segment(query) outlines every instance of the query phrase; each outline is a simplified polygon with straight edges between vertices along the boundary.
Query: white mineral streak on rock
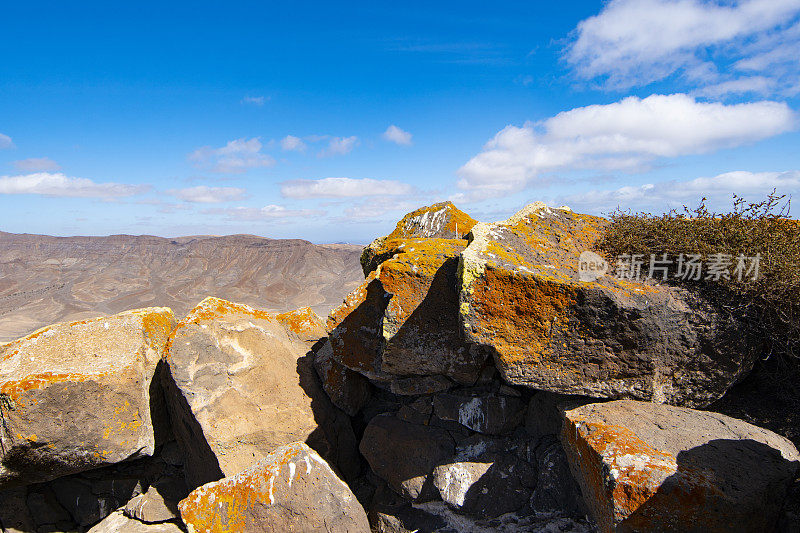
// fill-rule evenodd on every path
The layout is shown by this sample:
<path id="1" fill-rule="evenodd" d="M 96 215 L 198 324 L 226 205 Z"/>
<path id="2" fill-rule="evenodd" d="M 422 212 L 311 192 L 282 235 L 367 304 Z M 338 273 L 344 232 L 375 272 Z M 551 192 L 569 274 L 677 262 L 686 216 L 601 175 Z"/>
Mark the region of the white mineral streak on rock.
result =
<path id="1" fill-rule="evenodd" d="M 477 431 L 485 430 L 485 414 L 482 408 L 482 401 L 480 397 L 475 397 L 463 404 L 459 408 L 459 422 L 466 427 L 468 427 Z"/>

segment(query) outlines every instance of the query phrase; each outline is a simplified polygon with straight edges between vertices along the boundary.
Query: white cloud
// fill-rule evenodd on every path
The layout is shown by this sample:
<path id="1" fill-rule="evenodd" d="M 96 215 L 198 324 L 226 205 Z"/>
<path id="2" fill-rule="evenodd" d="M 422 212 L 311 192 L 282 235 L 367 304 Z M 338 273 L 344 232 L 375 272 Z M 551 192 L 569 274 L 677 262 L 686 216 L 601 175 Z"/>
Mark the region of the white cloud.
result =
<path id="1" fill-rule="evenodd" d="M 390 125 L 382 135 L 382 138 L 399 145 L 405 145 L 407 146 L 412 144 L 412 134 L 399 128 L 395 125 Z"/>
<path id="2" fill-rule="evenodd" d="M 260 107 L 264 105 L 268 98 L 261 96 L 245 96 L 241 101 L 242 104 L 246 104 L 253 105 Z"/>
<path id="3" fill-rule="evenodd" d="M 321 157 L 335 155 L 344 155 L 350 153 L 359 143 L 357 136 L 351 136 L 349 137 L 333 137 L 329 140 L 328 147 L 317 155 Z"/>
<path id="4" fill-rule="evenodd" d="M 196 186 L 194 187 L 181 189 L 177 190 L 173 189 L 166 192 L 176 197 L 187 202 L 198 203 L 217 203 L 243 199 L 246 192 L 244 189 L 233 187 L 218 187 Z"/>
<path id="5" fill-rule="evenodd" d="M 598 15 L 581 21 L 574 32 L 575 38 L 566 51 L 566 61 L 585 79 L 604 78 L 611 87 L 622 88 L 650 83 L 680 72 L 694 82 L 715 81 L 720 77 L 719 69 L 726 70 L 726 59 L 748 58 L 776 48 L 776 43 L 787 49 L 777 54 L 790 53 L 794 66 L 794 75 L 798 74 L 796 60 L 800 47 L 800 43 L 791 24 L 800 12 L 800 3 L 796 0 L 743 0 L 727 2 L 706 2 L 699 0 L 610 0 Z M 769 61 L 760 60 L 760 65 L 749 65 L 760 71 Z M 745 64 L 738 64 L 735 68 L 743 69 Z"/>
<path id="6" fill-rule="evenodd" d="M 49 158 L 44 157 L 42 158 L 30 158 L 21 160 L 13 161 L 12 164 L 17 170 L 25 172 L 32 172 L 53 171 L 60 170 L 61 167 L 56 162 Z"/>
<path id="7" fill-rule="evenodd" d="M 209 209 L 203 212 L 210 214 L 220 214 L 224 215 L 228 218 L 238 220 L 276 220 L 301 217 L 318 216 L 325 213 L 315 210 L 297 210 L 289 209 L 283 206 L 271 204 L 261 208 L 243 207 L 236 207 L 224 209 Z"/>
<path id="8" fill-rule="evenodd" d="M 284 182 L 281 187 L 281 193 L 284 197 L 297 198 L 334 198 L 380 196 L 394 196 L 411 194 L 414 188 L 409 185 L 398 181 L 388 180 L 378 180 L 367 178 L 357 179 L 342 177 L 331 177 L 317 180 L 296 180 Z"/>
<path id="9" fill-rule="evenodd" d="M 0 149 L 3 149 L 10 148 L 14 147 L 14 143 L 12 141 L 11 137 L 8 136 L 1 133 L 0 134 Z"/>
<path id="10" fill-rule="evenodd" d="M 586 168 L 625 170 L 641 169 L 656 159 L 703 153 L 753 142 L 791 130 L 796 127 L 797 116 L 786 104 L 768 101 L 728 105 L 717 103 L 703 103 L 683 94 L 653 95 L 643 99 L 629 97 L 613 104 L 582 107 L 563 112 L 540 123 L 526 123 L 523 127 L 507 126 L 485 145 L 483 151 L 465 164 L 459 171 L 459 187 L 470 194 L 453 197 L 459 202 L 514 193 L 553 172 Z"/>
<path id="11" fill-rule="evenodd" d="M 304 152 L 307 148 L 307 146 L 303 140 L 298 137 L 290 135 L 286 135 L 280 142 L 281 149 L 285 151 L 293 151 Z"/>
<path id="12" fill-rule="evenodd" d="M 89 179 L 69 177 L 61 173 L 49 173 L 44 172 L 24 175 L 10 176 L 0 176 L 0 194 L 32 194 L 55 197 L 68 197 L 101 198 L 107 199 L 130 196 L 144 192 L 150 188 L 146 185 L 133 185 L 117 183 L 96 183 Z"/>
<path id="13" fill-rule="evenodd" d="M 800 171 L 776 172 L 762 172 L 734 171 L 711 177 L 704 177 L 683 181 L 675 180 L 638 186 L 627 186 L 612 190 L 595 190 L 559 198 L 558 202 L 565 203 L 577 211 L 609 212 L 618 207 L 625 209 L 666 210 L 672 208 L 679 208 L 684 205 L 694 206 L 704 197 L 708 198 L 709 205 L 722 209 L 731 207 L 733 194 L 754 200 L 761 200 L 774 189 L 780 194 L 800 192 Z"/>
<path id="14" fill-rule="evenodd" d="M 275 164 L 275 160 L 271 156 L 261 153 L 262 144 L 258 138 L 247 139 L 241 138 L 229 142 L 224 146 L 216 149 L 206 146 L 200 148 L 188 154 L 188 159 L 196 168 L 221 173 L 242 173 L 252 168 L 269 167 Z"/>

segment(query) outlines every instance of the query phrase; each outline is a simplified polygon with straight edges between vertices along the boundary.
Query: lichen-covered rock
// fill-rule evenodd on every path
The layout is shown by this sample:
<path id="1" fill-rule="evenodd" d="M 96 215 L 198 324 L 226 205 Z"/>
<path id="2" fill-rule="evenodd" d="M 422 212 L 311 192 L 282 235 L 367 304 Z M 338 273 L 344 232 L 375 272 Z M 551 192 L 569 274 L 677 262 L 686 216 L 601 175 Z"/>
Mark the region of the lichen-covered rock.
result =
<path id="1" fill-rule="evenodd" d="M 370 529 L 366 514 L 346 484 L 339 479 L 327 463 L 313 450 L 302 443 L 293 443 L 279 448 L 262 458 L 259 463 L 234 476 L 204 485 L 196 489 L 179 504 L 181 516 L 190 533 L 254 532 L 327 532 L 368 533 Z"/>
<path id="2" fill-rule="evenodd" d="M 425 496 L 423 489 L 429 476 L 437 464 L 453 455 L 455 442 L 445 429 L 407 422 L 390 415 L 378 415 L 371 420 L 364 433 L 360 446 L 360 450 L 375 474 L 386 481 L 396 492 L 409 499 L 414 500 Z"/>
<path id="3" fill-rule="evenodd" d="M 459 254 L 467 244 L 463 239 L 406 239 L 398 248 L 398 253 L 369 274 L 363 285 L 350 294 L 343 305 L 332 311 L 328 324 L 334 360 L 377 381 L 390 382 L 399 377 L 441 375 L 460 383 L 469 384 L 476 382 L 488 354 L 464 343 L 459 332 L 458 301 L 456 272 Z"/>
<path id="4" fill-rule="evenodd" d="M 413 239 L 435 238 L 440 239 L 463 239 L 477 222 L 468 215 L 454 206 L 451 202 L 443 202 L 420 208 L 405 215 L 398 223 L 394 231 L 388 235 L 375 240 L 362 251 L 361 262 L 365 277 L 381 263 L 400 251 L 406 240 Z"/>
<path id="5" fill-rule="evenodd" d="M 277 315 L 215 298 L 207 298 L 181 320 L 170 338 L 166 361 L 169 372 L 165 374 L 165 388 L 175 433 L 186 454 L 187 479 L 192 487 L 240 472 L 279 446 L 298 441 L 306 441 L 344 471 L 357 467 L 356 441 L 346 415 L 334 407 L 322 389 L 313 367 L 312 356 L 307 356 L 313 340 L 325 335 L 321 319 L 306 312 Z"/>
<path id="6" fill-rule="evenodd" d="M 669 286 L 604 276 L 594 281 L 581 281 L 578 270 L 580 252 L 591 250 L 607 221 L 601 218 L 573 213 L 566 208 L 552 209 L 540 203 L 530 205 L 503 223 L 474 225 L 470 246 L 462 253 L 459 267 L 461 320 L 466 339 L 493 351 L 496 365 L 507 382 L 559 393 L 584 395 L 600 398 L 629 398 L 691 406 L 704 406 L 720 397 L 736 380 L 751 369 L 755 356 L 738 341 L 735 326 L 700 300 L 691 299 L 687 292 Z"/>
<path id="7" fill-rule="evenodd" d="M 333 358 L 333 352 L 329 339 L 315 352 L 314 366 L 321 381 L 323 388 L 333 403 L 350 416 L 355 416 L 369 399 L 371 387 L 368 380 L 363 375 L 348 368 L 341 364 Z"/>
<path id="8" fill-rule="evenodd" d="M 566 412 L 562 438 L 572 472 L 579 483 L 587 505 L 602 531 L 676 532 L 697 531 L 729 531 L 760 532 L 774 529 L 787 489 L 797 472 L 800 455 L 788 440 L 765 429 L 719 414 L 650 403 L 621 400 L 600 404 L 590 404 Z"/>
<path id="9" fill-rule="evenodd" d="M 0 347 L 0 402 L 2 457 L 0 468 L 0 487 L 45 481 L 61 476 L 152 454 L 165 429 L 152 381 L 169 335 L 175 323 L 172 311 L 166 308 L 149 308 L 129 311 L 108 317 L 53 325 Z"/>

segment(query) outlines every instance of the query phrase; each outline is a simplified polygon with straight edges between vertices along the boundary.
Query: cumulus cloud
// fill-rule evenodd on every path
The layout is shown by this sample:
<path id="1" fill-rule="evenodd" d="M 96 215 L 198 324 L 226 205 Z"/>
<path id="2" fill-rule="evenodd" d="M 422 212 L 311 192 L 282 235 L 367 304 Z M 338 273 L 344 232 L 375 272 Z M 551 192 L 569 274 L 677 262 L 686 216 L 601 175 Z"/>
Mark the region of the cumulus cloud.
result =
<path id="1" fill-rule="evenodd" d="M 260 107 L 264 105 L 267 99 L 266 97 L 262 96 L 245 96 L 241 101 L 242 104 L 254 105 Z"/>
<path id="2" fill-rule="evenodd" d="M 294 180 L 282 183 L 281 193 L 284 197 L 295 198 L 336 198 L 382 196 L 395 196 L 411 194 L 414 188 L 409 185 L 395 180 L 378 180 L 367 178 L 357 179 L 342 177 L 331 177 L 317 180 Z"/>
<path id="3" fill-rule="evenodd" d="M 399 128 L 395 125 L 390 125 L 382 135 L 383 139 L 399 145 L 405 145 L 407 146 L 412 144 L 412 134 Z"/>
<path id="4" fill-rule="evenodd" d="M 266 154 L 261 153 L 262 144 L 258 138 L 247 139 L 241 138 L 227 142 L 225 146 L 218 148 L 207 146 L 199 148 L 188 155 L 188 160 L 197 168 L 219 173 L 243 173 L 252 168 L 269 167 L 275 164 L 275 159 Z"/>
<path id="5" fill-rule="evenodd" d="M 328 142 L 328 146 L 318 154 L 321 157 L 336 155 L 344 155 L 350 153 L 359 143 L 358 137 L 354 136 L 347 137 L 332 137 Z"/>
<path id="6" fill-rule="evenodd" d="M 14 147 L 11 137 L 8 136 L 1 133 L 0 134 L 0 149 L 3 149 L 10 148 Z"/>
<path id="7" fill-rule="evenodd" d="M 304 141 L 300 138 L 292 135 L 288 135 L 280 141 L 281 149 L 285 151 L 294 151 L 303 152 L 308 148 Z"/>
<path id="8" fill-rule="evenodd" d="M 521 127 L 509 125 L 485 145 L 483 150 L 460 169 L 458 187 L 470 193 L 458 195 L 453 199 L 460 201 L 501 196 L 519 191 L 555 171 L 582 169 L 632 170 L 643 168 L 656 159 L 703 153 L 753 142 L 791 130 L 796 127 L 797 116 L 786 104 L 768 101 L 727 105 L 720 103 L 703 103 L 683 94 L 653 95 L 646 98 L 628 97 L 616 103 L 575 108 L 538 123 L 527 123 Z"/>
<path id="9" fill-rule="evenodd" d="M 637 186 L 627 186 L 609 190 L 595 190 L 563 197 L 558 200 L 574 209 L 597 212 L 609 212 L 618 207 L 651 210 L 666 210 L 696 203 L 705 196 L 712 207 L 716 204 L 721 209 L 731 206 L 732 194 L 757 200 L 762 199 L 774 189 L 780 194 L 800 193 L 800 171 L 776 172 L 764 172 L 734 171 L 711 177 L 702 177 L 686 181 L 674 180 Z"/>
<path id="10" fill-rule="evenodd" d="M 261 208 L 245 207 L 236 207 L 224 209 L 209 209 L 204 212 L 208 214 L 221 214 L 230 219 L 255 221 L 260 220 L 275 220 L 304 217 L 313 216 L 318 216 L 325 213 L 315 210 L 299 210 L 289 209 L 284 206 L 271 204 Z"/>
<path id="11" fill-rule="evenodd" d="M 12 164 L 17 170 L 24 172 L 34 172 L 53 171 L 60 170 L 61 167 L 56 162 L 49 158 L 44 157 L 42 158 L 30 158 L 21 160 L 13 161 Z"/>
<path id="12" fill-rule="evenodd" d="M 697 0 L 610 0 L 599 14 L 581 21 L 574 32 L 574 38 L 565 52 L 566 61 L 585 79 L 603 78 L 609 86 L 620 88 L 647 84 L 680 72 L 689 80 L 702 83 L 723 78 L 738 78 L 737 73 L 746 69 L 763 71 L 778 62 L 792 70 L 780 72 L 774 70 L 768 73 L 786 86 L 798 77 L 797 57 L 800 52 L 800 32 L 797 22 L 800 6 L 797 0 L 743 0 L 727 2 L 712 2 Z M 730 69 L 726 68 L 731 61 L 740 60 Z"/>
<path id="13" fill-rule="evenodd" d="M 243 199 L 246 193 L 245 189 L 233 187 L 221 187 L 195 186 L 195 187 L 180 189 L 173 189 L 166 192 L 186 202 L 199 203 L 218 203 Z"/>
<path id="14" fill-rule="evenodd" d="M 130 196 L 146 192 L 150 187 L 146 185 L 133 185 L 117 183 L 96 183 L 90 179 L 69 177 L 61 173 L 50 173 L 42 172 L 32 174 L 12 176 L 0 176 L 0 194 L 31 194 L 54 197 L 102 198 L 107 199 Z"/>

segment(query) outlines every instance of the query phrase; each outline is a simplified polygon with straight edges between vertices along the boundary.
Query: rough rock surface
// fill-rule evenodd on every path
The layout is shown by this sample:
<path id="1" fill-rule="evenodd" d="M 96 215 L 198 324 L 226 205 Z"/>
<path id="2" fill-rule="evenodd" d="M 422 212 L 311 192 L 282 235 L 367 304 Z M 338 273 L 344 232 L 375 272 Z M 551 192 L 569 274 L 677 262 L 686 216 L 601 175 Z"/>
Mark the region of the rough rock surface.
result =
<path id="1" fill-rule="evenodd" d="M 321 388 L 308 352 L 312 341 L 325 335 L 322 320 L 309 310 L 277 315 L 215 298 L 207 298 L 179 323 L 171 337 L 166 359 L 169 370 L 165 375 L 165 386 L 174 430 L 187 455 L 187 479 L 191 488 L 240 472 L 278 447 L 296 441 L 306 441 L 344 471 L 355 461 L 355 438 L 346 415 L 334 407 Z"/>
<path id="2" fill-rule="evenodd" d="M 791 442 L 769 431 L 720 414 L 650 403 L 621 400 L 600 404 L 591 404 L 566 412 L 562 438 L 573 473 L 581 486 L 587 506 L 603 531 L 773 531 L 788 486 L 797 472 L 800 456 Z"/>
<path id="3" fill-rule="evenodd" d="M 451 202 L 444 202 L 421 208 L 407 214 L 398 223 L 394 231 L 388 235 L 375 240 L 362 251 L 361 262 L 365 277 L 376 268 L 382 262 L 396 254 L 405 241 L 409 239 L 435 238 L 440 239 L 463 239 L 477 222 L 468 215 L 454 206 Z"/>
<path id="4" fill-rule="evenodd" d="M 605 275 L 594 281 L 580 281 L 578 271 L 580 252 L 591 249 L 607 220 L 574 213 L 566 208 L 552 209 L 539 203 L 530 205 L 503 223 L 474 225 L 470 246 L 460 255 L 460 316 L 467 340 L 492 350 L 498 368 L 506 381 L 547 391 L 604 398 L 629 398 L 691 406 L 705 406 L 721 396 L 736 380 L 751 369 L 755 355 L 744 349 L 728 323 L 701 301 L 690 301 L 688 294 L 675 288 Z"/>
<path id="5" fill-rule="evenodd" d="M 441 419 L 458 422 L 463 426 L 480 433 L 495 435 L 499 435 L 510 432 L 519 425 L 523 418 L 525 406 L 520 399 L 493 393 L 483 394 L 476 394 L 469 390 L 462 390 L 457 393 L 441 393 L 436 395 L 433 400 L 434 413 Z"/>
<path id="6" fill-rule="evenodd" d="M 445 376 L 459 383 L 471 384 L 476 381 L 489 352 L 468 347 L 461 338 L 459 330 L 457 282 L 456 275 L 459 255 L 466 245 L 466 241 L 457 239 L 420 238 L 403 240 L 397 247 L 397 253 L 370 273 L 362 286 L 350 294 L 342 305 L 332 311 L 328 323 L 334 360 L 374 380 L 388 382 L 410 376 Z"/>
<path id="7" fill-rule="evenodd" d="M 404 421 L 390 415 L 381 415 L 373 418 L 365 430 L 360 446 L 360 450 L 374 472 L 381 478 L 387 481 L 396 492 L 409 499 L 414 500 L 425 498 L 426 494 L 423 490 L 430 475 L 436 465 L 454 454 L 454 441 L 447 431 L 443 429 Z"/>
<path id="8" fill-rule="evenodd" d="M 326 340 L 322 346 L 316 351 L 314 359 L 314 366 L 321 381 L 324 390 L 335 405 L 349 415 L 354 416 L 364 405 L 369 399 L 371 387 L 368 380 L 362 375 L 342 365 L 333 358 L 333 351 L 329 340 Z"/>
<path id="9" fill-rule="evenodd" d="M 151 408 L 158 414 L 158 391 L 151 390 L 153 378 L 175 321 L 171 310 L 164 308 L 149 308 L 125 312 L 110 317 L 53 325 L 0 347 L 0 402 L 2 457 L 0 468 L 0 487 L 46 481 L 61 476 L 152 454 L 164 431 L 165 419 L 151 416 Z"/>
<path id="10" fill-rule="evenodd" d="M 476 435 L 459 443 L 455 456 L 439 465 L 433 470 L 433 484 L 438 490 L 442 500 L 455 510 L 464 514 L 486 518 L 492 518 L 519 510 L 528 502 L 532 490 L 536 484 L 537 474 L 535 466 L 519 458 L 508 449 L 508 444 L 505 440 Z"/>
<path id="11" fill-rule="evenodd" d="M 234 531 L 243 533 L 252 532 L 331 532 L 368 533 L 370 529 L 366 514 L 347 485 L 339 479 L 327 463 L 314 451 L 301 442 L 280 447 L 267 455 L 256 465 L 232 477 L 204 485 L 195 490 L 179 504 L 181 516 L 190 533 Z"/>
<path id="12" fill-rule="evenodd" d="M 127 502 L 123 511 L 126 516 L 148 523 L 156 523 L 169 521 L 179 518 L 177 503 L 186 496 L 186 488 L 181 479 L 166 479 L 150 486 L 145 493 L 138 495 Z"/>

